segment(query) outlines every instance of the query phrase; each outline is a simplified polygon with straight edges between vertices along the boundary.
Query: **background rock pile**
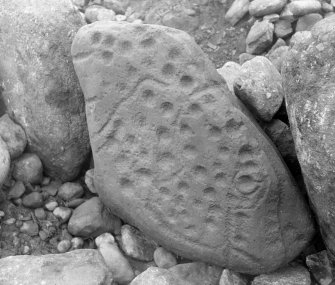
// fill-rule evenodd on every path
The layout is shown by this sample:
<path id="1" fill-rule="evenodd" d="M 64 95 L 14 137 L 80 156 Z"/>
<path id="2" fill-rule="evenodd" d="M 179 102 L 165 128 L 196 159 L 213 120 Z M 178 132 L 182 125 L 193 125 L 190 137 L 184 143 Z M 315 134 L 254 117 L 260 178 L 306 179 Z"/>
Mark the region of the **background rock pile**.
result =
<path id="1" fill-rule="evenodd" d="M 35 6 L 28 1 L 0 1 L 0 7 L 4 9 L 0 19 L 0 98 L 0 233 L 0 284 L 105 284 L 158 285 L 162 284 L 213 285 L 330 284 L 333 250 L 332 218 L 326 213 L 332 212 L 334 198 L 332 192 L 332 159 L 325 159 L 332 148 L 331 144 L 305 155 L 327 133 L 332 141 L 332 113 L 327 113 L 322 121 L 318 115 L 332 103 L 332 81 L 334 77 L 331 67 L 333 34 L 335 1 L 301 0 L 291 1 L 275 0 L 195 1 L 73 0 L 74 6 L 67 0 L 56 1 L 46 0 Z M 273 142 L 300 186 L 301 196 L 305 195 L 302 174 L 311 178 L 307 185 L 313 208 L 319 218 L 323 240 L 318 236 L 306 247 L 313 236 L 313 224 L 304 203 L 300 204 L 294 217 L 300 227 L 303 222 L 305 231 L 298 235 L 295 225 L 285 225 L 285 232 L 297 236 L 295 240 L 305 244 L 305 250 L 291 262 L 287 262 L 276 271 L 248 275 L 214 265 L 186 258 L 167 250 L 169 241 L 159 243 L 143 233 L 114 209 L 108 209 L 106 196 L 100 198 L 103 181 L 111 179 L 108 166 L 101 181 L 101 165 L 95 166 L 90 154 L 90 146 L 82 90 L 90 97 L 95 91 L 90 84 L 85 85 L 88 78 L 100 88 L 108 93 L 110 70 L 99 67 L 86 78 L 78 73 L 79 83 L 72 64 L 71 44 L 79 29 L 87 24 L 106 20 L 117 22 L 131 22 L 139 26 L 143 23 L 164 25 L 187 31 L 214 62 L 231 93 L 236 95 L 248 109 L 241 107 L 254 124 L 258 124 Z M 92 117 L 94 96 L 85 100 L 91 111 L 88 124 L 92 124 L 92 118 L 105 127 L 101 112 Z M 114 124 L 112 133 L 106 135 L 105 140 L 109 143 L 115 134 L 120 136 L 120 125 Z M 267 224 L 252 232 L 273 240 L 265 231 L 271 226 Z M 119 81 L 112 90 L 127 90 L 126 85 L 133 79 L 129 75 L 127 82 Z M 329 169 L 321 189 L 314 184 L 325 169 Z M 79 53 L 73 56 L 78 67 L 88 55 Z M 135 205 L 126 200 L 123 204 L 125 212 L 134 210 Z M 229 44 L 233 34 L 242 38 L 235 47 Z M 103 40 L 97 34 L 91 42 L 94 48 Z M 137 36 L 133 36 L 118 52 L 122 53 Z M 271 204 L 279 194 L 272 185 Z M 165 66 L 165 74 L 174 74 L 173 66 Z M 105 51 L 103 59 L 108 62 L 113 56 Z M 170 105 L 163 110 L 168 122 Z M 207 66 L 208 76 L 218 76 Z M 312 116 L 314 132 L 309 132 L 310 120 Z M 146 47 L 160 38 L 158 36 L 151 41 L 145 41 Z M 147 172 L 141 171 L 141 177 L 148 181 Z M 135 61 L 142 56 L 139 51 L 137 56 L 128 60 Z M 197 82 L 201 81 L 202 72 L 197 72 Z M 95 168 L 99 177 L 95 185 L 94 176 Z M 303 95 L 311 89 L 309 101 Z M 314 189 L 320 189 L 322 195 L 315 195 Z M 318 77 L 320 70 L 325 81 L 320 81 Z M 297 117 L 296 110 L 307 115 Z M 164 131 L 160 129 L 159 136 L 164 139 Z M 117 68 L 130 67 L 121 63 Z M 304 77 L 304 71 L 309 71 L 309 77 Z M 189 77 L 183 77 L 189 83 L 193 84 Z M 84 71 L 91 72 L 85 63 Z M 298 158 L 304 169 L 301 173 Z M 137 219 L 145 222 L 145 215 Z M 221 94 L 229 97 L 227 90 Z M 200 51 L 195 58 L 202 58 Z M 92 47 L 86 43 L 83 49 Z M 303 135 L 305 142 L 298 141 Z M 112 45 L 112 40 L 103 42 Z M 102 102 L 108 107 L 111 102 Z M 284 245 L 288 250 L 292 244 Z M 122 36 L 128 36 L 125 29 Z M 117 74 L 124 74 L 121 68 Z"/>

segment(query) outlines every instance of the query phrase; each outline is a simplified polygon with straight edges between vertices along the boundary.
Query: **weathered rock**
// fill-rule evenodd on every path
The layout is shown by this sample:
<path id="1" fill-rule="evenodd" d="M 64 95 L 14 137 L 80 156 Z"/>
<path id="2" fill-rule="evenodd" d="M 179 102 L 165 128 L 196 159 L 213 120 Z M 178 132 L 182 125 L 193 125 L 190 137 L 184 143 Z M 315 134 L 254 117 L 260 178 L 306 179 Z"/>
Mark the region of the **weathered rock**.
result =
<path id="1" fill-rule="evenodd" d="M 280 73 L 281 71 L 282 64 L 289 49 L 289 47 L 287 46 L 280 46 L 280 47 L 274 50 L 267 55 L 267 57 L 277 69 Z"/>
<path id="2" fill-rule="evenodd" d="M 85 11 L 85 18 L 88 23 L 92 23 L 96 21 L 107 20 L 116 20 L 115 16 L 116 16 L 114 11 L 112 10 L 107 9 L 99 5 L 90 5 Z"/>
<path id="3" fill-rule="evenodd" d="M 20 285 L 43 284 L 63 285 L 67 284 L 76 285 L 110 285 L 112 277 L 109 272 L 104 262 L 102 257 L 98 251 L 89 249 L 90 250 L 78 250 L 63 254 L 52 254 L 37 256 L 28 256 L 24 255 L 18 256 L 12 256 L 0 259 L 0 284 L 9 285 Z"/>
<path id="4" fill-rule="evenodd" d="M 41 193 L 37 192 L 33 192 L 23 197 L 22 202 L 25 207 L 32 208 L 38 208 L 42 206 L 43 206 L 43 197 Z"/>
<path id="5" fill-rule="evenodd" d="M 0 187 L 2 186 L 6 179 L 9 173 L 11 160 L 10 159 L 10 154 L 8 150 L 7 145 L 0 136 Z"/>
<path id="6" fill-rule="evenodd" d="M 194 285 L 192 284 L 179 279 L 166 269 L 154 267 L 151 267 L 136 277 L 130 284 L 131 285 Z"/>
<path id="7" fill-rule="evenodd" d="M 10 153 L 11 159 L 14 159 L 20 156 L 23 152 L 26 146 L 27 142 L 26 136 L 24 131 L 21 126 L 20 126 L 12 121 L 8 114 L 4 114 L 0 119 L 0 137 L 6 142 L 9 153 Z"/>
<path id="8" fill-rule="evenodd" d="M 312 38 L 312 33 L 309 31 L 301 31 L 303 32 L 298 32 L 294 33 L 290 39 L 290 47 L 292 47 L 297 43 L 305 41 L 307 42 L 311 40 Z"/>
<path id="9" fill-rule="evenodd" d="M 58 192 L 59 188 L 62 184 L 61 182 L 56 180 L 57 181 L 52 181 L 49 185 L 42 187 L 42 192 L 48 193 L 47 194 L 52 196 L 56 196 L 57 192 Z"/>
<path id="10" fill-rule="evenodd" d="M 273 45 L 269 51 L 269 53 L 273 52 L 276 49 L 283 46 L 287 46 L 286 42 L 282 38 L 278 38 L 276 42 Z"/>
<path id="11" fill-rule="evenodd" d="M 39 220 L 43 220 L 46 219 L 47 215 L 44 209 L 42 208 L 36 208 L 34 211 L 34 213 L 35 217 Z"/>
<path id="12" fill-rule="evenodd" d="M 124 225 L 121 229 L 121 240 L 120 244 L 122 249 L 125 253 L 127 255 L 133 258 L 144 261 L 152 261 L 154 252 L 158 245 L 153 241 L 144 236 L 140 231 L 133 227 L 129 225 Z"/>
<path id="13" fill-rule="evenodd" d="M 155 263 L 158 267 L 167 269 L 173 266 L 177 265 L 177 260 L 175 256 L 173 254 L 162 247 L 159 247 L 155 250 L 154 255 L 154 259 Z"/>
<path id="14" fill-rule="evenodd" d="M 271 23 L 277 22 L 280 18 L 279 14 L 269 14 L 265 16 L 264 15 L 263 20 L 268 21 Z"/>
<path id="15" fill-rule="evenodd" d="M 216 266 L 212 266 L 201 262 L 193 262 L 189 263 L 179 264 L 170 268 L 169 271 L 175 276 L 187 284 L 188 282 L 193 285 L 214 285 L 218 284 L 222 273 L 222 268 Z"/>
<path id="16" fill-rule="evenodd" d="M 231 25 L 235 25 L 236 24 L 247 14 L 249 10 L 249 6 L 250 2 L 249 0 L 235 0 L 232 4 L 232 5 L 227 12 L 225 16 L 225 18 Z"/>
<path id="17" fill-rule="evenodd" d="M 326 2 L 322 2 L 322 12 L 326 13 L 330 13 L 334 11 L 334 9 L 333 5 L 330 4 Z"/>
<path id="18" fill-rule="evenodd" d="M 253 280 L 252 285 L 310 285 L 311 283 L 310 275 L 308 271 L 305 267 L 298 265 L 300 266 L 292 266 L 284 268 L 272 273 L 258 276 Z"/>
<path id="19" fill-rule="evenodd" d="M 26 183 L 36 184 L 40 184 L 42 182 L 43 178 L 43 167 L 42 163 L 40 159 L 36 154 L 32 153 L 25 153 L 19 158 L 14 162 L 13 174 L 12 174 L 15 179 L 19 181 L 22 181 Z"/>
<path id="20" fill-rule="evenodd" d="M 286 58 L 285 64 L 282 68 L 283 82 L 285 93 L 287 109 L 298 158 L 301 166 L 309 197 L 318 219 L 321 229 L 321 233 L 329 251 L 330 260 L 335 270 L 335 202 L 335 194 L 333 190 L 335 177 L 334 139 L 335 133 L 335 126 L 332 106 L 335 102 L 333 93 L 335 88 L 332 82 L 335 78 L 335 72 L 331 67 L 335 57 L 335 51 L 333 47 L 335 40 L 335 15 L 319 22 L 313 27 L 311 32 L 307 32 L 309 36 L 301 37 L 295 41 L 293 46 Z"/>
<path id="21" fill-rule="evenodd" d="M 292 1 L 288 4 L 285 7 L 281 15 L 281 18 L 284 19 L 292 20 L 296 17 L 301 16 L 312 13 L 319 13 L 321 10 L 321 4 L 319 1 L 315 0 L 308 0 L 304 1 Z"/>
<path id="22" fill-rule="evenodd" d="M 0 76 L 1 94 L 8 109 L 8 113 L 13 114 L 13 118 L 23 127 L 27 136 L 29 149 L 40 157 L 48 174 L 53 177 L 58 177 L 64 180 L 71 180 L 77 175 L 89 152 L 89 141 L 85 117 L 83 96 L 74 71 L 70 56 L 70 46 L 75 32 L 84 24 L 81 17 L 72 4 L 70 0 L 62 0 L 58 1 L 48 0 L 43 1 L 15 0 L 11 1 L 1 0 L 0 4 L 2 8 L 0 22 L 1 29 L 0 40 Z"/>
<path id="23" fill-rule="evenodd" d="M 296 31 L 310 31 L 315 24 L 323 19 L 322 15 L 321 15 L 317 13 L 313 13 L 302 16 L 298 19 L 296 27 Z"/>
<path id="24" fill-rule="evenodd" d="M 67 222 L 70 218 L 72 214 L 72 210 L 70 208 L 66 207 L 56 207 L 53 211 L 54 216 L 58 218 L 62 223 Z"/>
<path id="25" fill-rule="evenodd" d="M 39 233 L 39 228 L 38 224 L 30 220 L 31 221 L 27 221 L 23 222 L 23 223 L 20 229 L 20 232 L 25 233 L 31 236 L 37 236 Z"/>
<path id="26" fill-rule="evenodd" d="M 252 27 L 251 28 L 247 36 L 246 41 L 246 46 L 247 44 L 246 50 L 248 53 L 257 55 L 261 54 L 268 49 L 271 45 L 273 41 L 274 24 L 264 20 L 262 21 L 256 21 Z"/>
<path id="27" fill-rule="evenodd" d="M 200 17 L 199 13 L 197 14 L 193 8 L 192 2 L 189 2 L 189 5 L 174 5 L 173 9 L 172 9 L 171 1 L 154 1 L 158 3 L 155 5 L 150 4 L 150 8 L 145 14 L 145 23 L 162 25 L 185 31 L 191 34 L 199 27 L 200 23 Z M 121 18 L 121 20 L 125 20 L 126 16 L 124 14 L 124 19 Z M 117 14 L 117 19 L 119 16 Z"/>
<path id="28" fill-rule="evenodd" d="M 57 248 L 58 252 L 60 253 L 64 253 L 70 250 L 71 246 L 71 241 L 69 240 L 62 240 L 58 243 Z"/>
<path id="29" fill-rule="evenodd" d="M 81 9 L 84 9 L 87 5 L 90 0 L 71 0 L 74 5 Z"/>
<path id="30" fill-rule="evenodd" d="M 296 153 L 292 134 L 289 127 L 283 122 L 277 119 L 275 119 L 268 123 L 263 125 L 263 129 L 270 138 L 274 143 L 287 164 L 287 165 L 292 166 L 291 168 L 299 166 Z"/>
<path id="31" fill-rule="evenodd" d="M 82 248 L 84 244 L 84 240 L 83 239 L 78 237 L 75 237 L 71 239 L 71 250 L 81 249 Z"/>
<path id="32" fill-rule="evenodd" d="M 102 200 L 114 213 L 170 251 L 193 260 L 201 260 L 232 268 L 236 271 L 254 273 L 272 270 L 294 258 L 310 239 L 313 233 L 313 226 L 305 203 L 286 169 L 275 150 L 255 124 L 244 112 L 245 108 L 227 88 L 212 64 L 190 36 L 183 32 L 166 27 L 112 22 L 97 22 L 80 29 L 71 47 L 76 70 L 86 97 L 87 116 L 95 164 L 95 186 Z"/>
<path id="33" fill-rule="evenodd" d="M 235 62 L 230 61 L 230 62 L 225 63 L 224 66 L 216 70 L 218 71 L 218 72 L 224 79 L 225 80 L 229 90 L 232 92 L 234 92 L 234 90 L 233 85 L 236 78 L 240 75 L 242 67 L 241 66 L 241 65 Z"/>
<path id="34" fill-rule="evenodd" d="M 250 60 L 256 56 L 257 55 L 252 55 L 248 53 L 243 53 L 239 55 L 239 61 L 240 65 L 241 65 L 247 61 Z"/>
<path id="35" fill-rule="evenodd" d="M 234 85 L 235 93 L 240 99 L 250 110 L 254 115 L 265 121 L 270 121 L 281 106 L 284 96 L 282 85 L 282 79 L 280 74 L 273 64 L 265 57 L 261 56 L 258 56 L 243 64 L 240 74 L 235 80 Z"/>
<path id="36" fill-rule="evenodd" d="M 21 197 L 25 192 L 26 189 L 24 183 L 21 181 L 16 181 L 15 183 L 10 189 L 7 197 L 8 197 L 9 201 L 11 199 L 17 199 Z"/>
<path id="37" fill-rule="evenodd" d="M 224 269 L 221 276 L 220 280 L 219 285 L 248 285 L 249 283 L 247 278 L 241 274 L 239 273 L 234 272 L 228 269 Z"/>
<path id="38" fill-rule="evenodd" d="M 81 198 L 78 198 L 74 199 L 66 203 L 67 206 L 71 208 L 76 208 L 82 204 L 87 201 L 87 199 Z"/>
<path id="39" fill-rule="evenodd" d="M 123 255 L 114 239 L 112 235 L 108 233 L 104 233 L 96 238 L 95 241 L 99 251 L 103 257 L 107 266 L 112 273 L 113 279 L 117 282 L 121 284 L 128 284 L 134 279 L 135 275 L 133 271 L 131 266 L 128 261 Z"/>
<path id="40" fill-rule="evenodd" d="M 283 9 L 287 2 L 287 0 L 255 0 L 250 3 L 249 7 L 249 11 L 250 15 L 256 17 L 260 17 L 274 13 L 279 13 Z"/>
<path id="41" fill-rule="evenodd" d="M 67 182 L 66 181 L 58 190 L 58 197 L 64 200 L 65 201 L 69 201 L 78 198 L 82 197 L 84 193 L 84 189 L 83 188 L 79 183 Z"/>
<path id="42" fill-rule="evenodd" d="M 278 20 L 274 25 L 274 31 L 277 37 L 280 38 L 284 38 L 288 36 L 293 33 L 292 23 L 290 21 L 286 20 Z"/>
<path id="43" fill-rule="evenodd" d="M 127 1 L 111 0 L 104 0 L 102 1 L 105 8 L 113 10 L 115 13 L 120 14 L 124 14 L 126 9 L 125 8 Z"/>
<path id="44" fill-rule="evenodd" d="M 96 190 L 94 184 L 94 168 L 87 170 L 85 174 L 85 183 L 90 192 L 95 193 L 96 193 Z"/>
<path id="45" fill-rule="evenodd" d="M 120 219 L 110 213 L 108 209 L 104 207 L 101 201 L 98 197 L 94 197 L 82 204 L 74 210 L 68 224 L 68 229 L 71 234 L 75 236 L 86 237 L 95 237 L 103 233 L 107 232 L 120 233 L 121 223 Z"/>
<path id="46" fill-rule="evenodd" d="M 45 208 L 50 211 L 53 211 L 57 206 L 58 208 L 58 203 L 55 201 L 51 201 L 45 204 Z"/>
<path id="47" fill-rule="evenodd" d="M 316 281 L 321 285 L 328 285 L 331 283 L 332 279 L 332 274 L 330 264 L 328 258 L 326 250 L 310 255 L 306 257 L 306 265 Z"/>

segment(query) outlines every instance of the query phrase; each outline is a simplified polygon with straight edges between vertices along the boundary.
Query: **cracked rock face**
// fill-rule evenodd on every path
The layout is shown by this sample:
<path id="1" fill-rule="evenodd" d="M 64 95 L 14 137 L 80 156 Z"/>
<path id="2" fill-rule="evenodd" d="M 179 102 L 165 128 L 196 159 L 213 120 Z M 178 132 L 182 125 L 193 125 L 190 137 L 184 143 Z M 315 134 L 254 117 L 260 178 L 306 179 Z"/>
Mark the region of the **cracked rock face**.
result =
<path id="1" fill-rule="evenodd" d="M 75 9 L 70 0 L 55 1 L 51 0 L 16 0 L 10 1 L 0 0 L 1 13 L 0 22 L 1 29 L 0 38 L 0 96 L 7 108 L 8 113 L 25 129 L 30 152 L 36 153 L 41 159 L 45 170 L 48 175 L 67 181 L 74 179 L 78 173 L 89 152 L 89 141 L 84 108 L 84 99 L 71 61 L 70 50 L 73 37 L 79 28 L 84 24 L 80 15 Z"/>
<path id="2" fill-rule="evenodd" d="M 334 190 L 335 172 L 335 144 L 334 106 L 335 102 L 334 93 L 335 89 L 334 82 L 335 74 L 334 67 L 335 17 L 333 16 L 316 23 L 311 32 L 305 32 L 297 37 L 282 69 L 283 82 L 289 118 L 298 158 L 302 169 L 309 196 L 317 216 L 323 238 L 329 251 L 330 260 L 335 268 L 335 241 L 334 237 L 335 227 L 335 194 Z"/>
<path id="3" fill-rule="evenodd" d="M 312 237 L 313 227 L 307 207 L 288 171 L 273 146 L 251 119 L 247 116 L 241 103 L 229 92 L 219 74 L 190 36 L 181 31 L 161 26 L 108 22 L 98 22 L 79 29 L 72 46 L 73 62 L 85 96 L 88 123 L 95 164 L 95 187 L 100 196 L 113 212 L 129 223 L 137 227 L 167 249 L 190 259 L 200 260 L 252 274 L 270 271 L 289 261 L 299 253 Z"/>

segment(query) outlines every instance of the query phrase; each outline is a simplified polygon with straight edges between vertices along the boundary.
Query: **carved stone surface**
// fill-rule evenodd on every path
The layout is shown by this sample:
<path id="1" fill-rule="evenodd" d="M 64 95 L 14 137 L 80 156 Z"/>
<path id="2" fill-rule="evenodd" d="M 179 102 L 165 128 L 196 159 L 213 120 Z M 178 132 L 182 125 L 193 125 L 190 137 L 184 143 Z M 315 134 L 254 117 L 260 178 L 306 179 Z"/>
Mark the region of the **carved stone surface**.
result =
<path id="1" fill-rule="evenodd" d="M 335 99 L 334 95 L 335 89 L 335 75 L 334 64 L 335 52 L 334 48 L 335 40 L 335 17 L 332 16 L 317 23 L 310 33 L 306 33 L 295 40 L 292 48 L 288 54 L 287 60 L 282 69 L 283 81 L 289 118 L 298 158 L 301 166 L 310 199 L 316 213 L 323 237 L 329 251 L 330 259 L 335 270 L 335 168 L 335 136 L 334 111 Z"/>
<path id="2" fill-rule="evenodd" d="M 313 233 L 313 227 L 307 207 L 294 182 L 273 146 L 258 127 L 244 112 L 245 108 L 229 91 L 211 63 L 189 35 L 181 31 L 161 26 L 108 22 L 98 22 L 79 29 L 72 46 L 72 55 L 76 71 L 85 96 L 88 123 L 95 164 L 95 187 L 100 196 L 116 215 L 138 228 L 167 249 L 191 259 L 209 262 L 243 272 L 255 274 L 273 270 L 295 257 L 309 241 Z"/>
<path id="3" fill-rule="evenodd" d="M 89 152 L 89 141 L 86 123 L 83 96 L 71 62 L 70 49 L 72 40 L 75 33 L 84 23 L 78 11 L 76 11 L 70 0 L 16 0 L 10 1 L 0 0 L 1 13 L 0 22 L 1 31 L 0 36 L 0 96 L 12 118 L 24 128 L 27 137 L 29 150 L 39 156 L 48 175 L 67 181 L 76 177 Z"/>

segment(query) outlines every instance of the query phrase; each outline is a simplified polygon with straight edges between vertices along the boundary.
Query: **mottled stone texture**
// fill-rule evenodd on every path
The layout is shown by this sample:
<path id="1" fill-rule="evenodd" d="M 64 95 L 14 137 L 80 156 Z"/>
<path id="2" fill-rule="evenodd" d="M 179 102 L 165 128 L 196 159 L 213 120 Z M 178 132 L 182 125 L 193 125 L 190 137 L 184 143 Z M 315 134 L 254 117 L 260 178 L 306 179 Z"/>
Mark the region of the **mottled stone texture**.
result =
<path id="1" fill-rule="evenodd" d="M 41 284 L 63 285 L 67 284 L 76 285 L 107 285 L 111 284 L 112 277 L 99 251 L 91 249 L 82 249 L 63 254 L 50 254 L 39 256 L 22 255 L 5 257 L 7 258 L 0 259 L 0 284 L 9 285 L 24 285 Z"/>
<path id="2" fill-rule="evenodd" d="M 335 62 L 335 17 L 332 16 L 317 23 L 313 28 L 310 36 L 301 37 L 294 42 L 295 43 L 288 55 L 287 60 L 282 68 L 287 108 L 298 157 L 307 187 L 309 196 L 317 216 L 323 238 L 329 251 L 331 261 L 335 264 L 335 143 L 335 126 L 334 122 L 335 116 L 334 110 L 335 102 L 335 71 L 333 67 Z"/>
<path id="3" fill-rule="evenodd" d="M 171 28 L 160 26 L 110 22 L 98 22 L 79 29 L 72 46 L 73 61 L 86 99 L 86 111 L 95 164 L 95 184 L 97 192 L 112 211 L 130 224 L 135 226 L 167 249 L 191 259 L 205 261 L 234 269 L 239 272 L 258 273 L 273 270 L 295 257 L 310 239 L 313 233 L 313 226 L 305 203 L 294 182 L 273 146 L 265 137 L 262 132 L 244 112 L 241 104 L 228 89 L 212 64 L 188 34 Z"/>
<path id="4" fill-rule="evenodd" d="M 76 32 L 83 24 L 81 17 L 74 9 L 70 0 L 16 0 L 10 1 L 0 0 L 1 13 L 0 22 L 1 31 L 0 36 L 0 95 L 3 99 L 8 111 L 25 130 L 28 140 L 30 151 L 36 153 L 41 159 L 48 175 L 66 180 L 71 180 L 78 174 L 79 170 L 89 151 L 89 142 L 84 109 L 84 99 L 70 58 L 70 48 L 73 37 Z"/>

